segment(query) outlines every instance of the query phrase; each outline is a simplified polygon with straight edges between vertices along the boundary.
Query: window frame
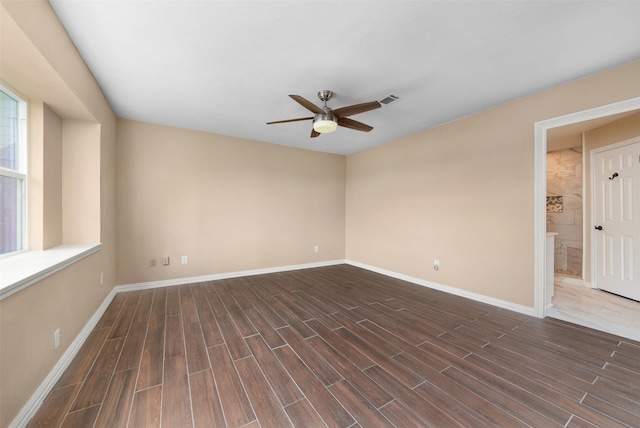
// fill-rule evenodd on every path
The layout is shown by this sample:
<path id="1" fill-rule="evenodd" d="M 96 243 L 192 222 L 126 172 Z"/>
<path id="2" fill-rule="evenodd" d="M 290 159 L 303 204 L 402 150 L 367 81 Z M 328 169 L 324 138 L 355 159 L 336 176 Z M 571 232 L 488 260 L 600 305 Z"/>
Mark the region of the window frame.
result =
<path id="1" fill-rule="evenodd" d="M 0 259 L 23 253 L 28 251 L 28 226 L 27 222 L 28 180 L 28 138 L 27 134 L 28 120 L 28 103 L 25 98 L 19 95 L 0 82 L 0 90 L 18 103 L 18 113 L 17 136 L 18 144 L 17 157 L 18 155 L 17 169 L 12 169 L 0 166 L 0 176 L 16 179 L 20 181 L 21 185 L 20 199 L 17 203 L 20 214 L 17 217 L 17 250 L 8 252 L 0 255 Z"/>

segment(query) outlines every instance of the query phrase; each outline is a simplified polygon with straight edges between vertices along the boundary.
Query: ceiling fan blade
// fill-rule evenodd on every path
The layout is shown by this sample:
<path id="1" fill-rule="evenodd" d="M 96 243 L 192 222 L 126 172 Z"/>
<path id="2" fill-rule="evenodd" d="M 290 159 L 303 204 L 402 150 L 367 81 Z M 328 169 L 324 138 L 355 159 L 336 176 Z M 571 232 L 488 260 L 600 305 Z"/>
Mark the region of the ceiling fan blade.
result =
<path id="1" fill-rule="evenodd" d="M 376 109 L 381 107 L 381 104 L 377 101 L 371 101 L 373 102 L 368 102 L 339 108 L 332 111 L 334 115 L 340 117 L 344 117 L 353 115 Z"/>
<path id="2" fill-rule="evenodd" d="M 310 136 L 312 138 L 318 137 L 320 134 L 319 132 L 315 131 L 316 130 L 312 128 L 312 130 Z"/>
<path id="3" fill-rule="evenodd" d="M 356 121 L 352 119 L 342 117 L 338 117 L 338 125 L 348 128 L 360 131 L 367 132 L 371 131 L 374 128 L 370 126 L 361 122 Z"/>
<path id="4" fill-rule="evenodd" d="M 301 118 L 285 120 L 275 121 L 265 123 L 268 124 L 274 124 L 292 122 L 307 120 L 310 120 L 314 118 L 312 117 L 304 117 L 306 118 Z"/>
<path id="5" fill-rule="evenodd" d="M 319 114 L 323 113 L 322 109 L 311 102 L 302 97 L 298 95 L 289 95 L 290 97 L 308 110 L 314 113 Z"/>

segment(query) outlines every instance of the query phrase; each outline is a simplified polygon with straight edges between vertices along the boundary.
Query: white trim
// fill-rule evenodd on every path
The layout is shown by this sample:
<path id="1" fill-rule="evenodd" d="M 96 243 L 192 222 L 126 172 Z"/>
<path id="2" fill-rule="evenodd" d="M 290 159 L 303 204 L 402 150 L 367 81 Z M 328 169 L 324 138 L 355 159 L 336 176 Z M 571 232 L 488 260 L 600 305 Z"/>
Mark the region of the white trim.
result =
<path id="1" fill-rule="evenodd" d="M 468 298 L 472 300 L 531 316 L 534 316 L 534 308 L 529 307 L 498 299 L 461 289 L 437 283 L 406 275 L 354 261 L 346 260 L 344 263 L 357 267 L 381 274 L 387 276 L 444 292 L 461 297 Z"/>
<path id="2" fill-rule="evenodd" d="M 0 269 L 2 273 L 0 280 L 0 301 L 21 290 L 47 277 L 96 252 L 102 248 L 102 243 L 97 244 L 63 245 L 43 251 L 29 251 L 16 254 L 0 259 Z"/>
<path id="3" fill-rule="evenodd" d="M 337 260 L 295 265 L 291 265 L 242 271 L 229 272 L 192 277 L 188 277 L 148 282 L 119 285 L 115 287 L 117 292 L 125 292 L 173 286 L 225 279 L 282 272 L 296 270 L 337 265 L 346 263 L 345 259 Z"/>
<path id="4" fill-rule="evenodd" d="M 25 427 L 36 413 L 45 399 L 74 358 L 96 325 L 117 293 L 113 288 L 103 302 L 78 335 L 70 345 L 53 368 L 34 393 L 21 409 L 9 426 L 9 428 L 14 428 Z"/>
<path id="5" fill-rule="evenodd" d="M 640 109 L 640 96 L 630 99 L 546 120 L 534 123 L 534 312 L 536 317 L 542 318 L 546 316 L 545 299 L 546 295 L 545 278 L 546 212 L 546 155 L 547 145 L 546 136 L 549 129 Z"/>

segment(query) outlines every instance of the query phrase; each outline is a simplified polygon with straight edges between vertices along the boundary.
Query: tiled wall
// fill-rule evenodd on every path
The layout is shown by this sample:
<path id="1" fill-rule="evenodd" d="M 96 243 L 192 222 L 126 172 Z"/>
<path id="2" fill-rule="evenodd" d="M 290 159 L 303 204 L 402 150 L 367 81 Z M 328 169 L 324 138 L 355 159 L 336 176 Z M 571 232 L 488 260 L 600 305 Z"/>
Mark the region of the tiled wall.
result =
<path id="1" fill-rule="evenodd" d="M 562 196 L 562 198 L 548 198 L 547 227 L 547 232 L 557 232 L 558 234 L 555 239 L 555 271 L 567 271 L 578 275 L 582 273 L 583 223 L 582 170 L 582 153 L 580 148 L 549 152 L 547 156 L 547 196 Z"/>

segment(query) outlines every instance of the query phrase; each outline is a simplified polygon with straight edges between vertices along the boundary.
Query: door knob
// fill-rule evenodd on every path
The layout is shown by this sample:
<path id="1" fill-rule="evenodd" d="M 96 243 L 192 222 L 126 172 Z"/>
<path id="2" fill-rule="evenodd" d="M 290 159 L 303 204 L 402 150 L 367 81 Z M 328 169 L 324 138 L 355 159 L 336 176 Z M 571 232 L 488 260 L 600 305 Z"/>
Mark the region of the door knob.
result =
<path id="1" fill-rule="evenodd" d="M 594 227 L 596 228 L 594 229 L 599 230 L 603 230 L 603 227 L 599 225 Z"/>

